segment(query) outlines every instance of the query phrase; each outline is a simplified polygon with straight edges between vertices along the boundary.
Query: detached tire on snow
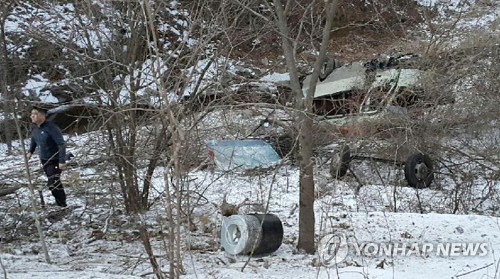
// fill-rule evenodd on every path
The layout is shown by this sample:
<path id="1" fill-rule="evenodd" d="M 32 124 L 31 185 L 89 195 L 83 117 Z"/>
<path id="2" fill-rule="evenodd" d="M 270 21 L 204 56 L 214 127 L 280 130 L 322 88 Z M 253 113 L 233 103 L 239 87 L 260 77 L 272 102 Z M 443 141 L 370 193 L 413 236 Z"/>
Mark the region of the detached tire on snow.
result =
<path id="1" fill-rule="evenodd" d="M 340 148 L 338 152 L 335 152 L 331 159 L 332 160 L 330 166 L 330 172 L 331 176 L 335 179 L 341 178 L 346 175 L 348 169 L 351 161 L 351 154 L 350 149 L 348 145 L 345 145 Z"/>
<path id="2" fill-rule="evenodd" d="M 429 187 L 432 182 L 434 178 L 434 170 L 433 163 L 431 159 L 428 155 L 424 154 L 415 154 L 410 156 L 409 156 L 405 164 L 405 178 L 409 186 L 420 189 L 424 188 Z"/>
<path id="3" fill-rule="evenodd" d="M 249 215 L 233 215 L 224 219 L 221 230 L 221 243 L 225 251 L 232 255 L 243 255 L 248 254 L 257 255 L 271 253 L 275 251 L 281 246 L 283 237 L 283 227 L 281 221 L 277 216 L 270 214 L 253 214 Z"/>

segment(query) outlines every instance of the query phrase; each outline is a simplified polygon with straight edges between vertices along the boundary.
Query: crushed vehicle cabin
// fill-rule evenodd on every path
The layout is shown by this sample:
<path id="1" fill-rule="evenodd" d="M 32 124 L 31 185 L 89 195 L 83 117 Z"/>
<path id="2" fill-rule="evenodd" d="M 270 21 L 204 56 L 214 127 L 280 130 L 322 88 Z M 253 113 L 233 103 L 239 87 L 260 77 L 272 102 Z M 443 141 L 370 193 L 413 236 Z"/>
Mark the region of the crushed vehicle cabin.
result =
<path id="1" fill-rule="evenodd" d="M 313 106 L 316 114 L 328 116 L 335 116 L 360 113 L 367 114 L 372 114 L 390 106 L 403 108 L 411 106 L 424 99 L 422 85 L 426 72 L 415 67 L 417 55 L 405 55 L 396 58 L 392 57 L 384 61 L 374 60 L 367 62 L 359 61 L 337 67 L 336 63 L 332 58 L 326 62 L 316 87 L 313 100 Z M 312 75 L 307 75 L 303 81 L 302 91 L 306 96 L 310 84 Z"/>

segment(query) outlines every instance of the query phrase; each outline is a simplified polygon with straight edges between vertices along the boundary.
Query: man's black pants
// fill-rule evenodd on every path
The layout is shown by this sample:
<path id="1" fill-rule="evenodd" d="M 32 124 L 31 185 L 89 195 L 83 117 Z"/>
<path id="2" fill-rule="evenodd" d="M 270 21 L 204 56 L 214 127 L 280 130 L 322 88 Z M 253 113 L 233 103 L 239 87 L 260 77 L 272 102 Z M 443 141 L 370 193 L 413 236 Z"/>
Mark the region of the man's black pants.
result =
<path id="1" fill-rule="evenodd" d="M 59 165 L 58 161 L 42 161 L 44 171 L 48 179 L 47 185 L 49 189 L 54 197 L 57 205 L 65 207 L 66 205 L 66 195 L 62 184 L 60 180 L 60 176 L 62 171 L 59 169 Z"/>

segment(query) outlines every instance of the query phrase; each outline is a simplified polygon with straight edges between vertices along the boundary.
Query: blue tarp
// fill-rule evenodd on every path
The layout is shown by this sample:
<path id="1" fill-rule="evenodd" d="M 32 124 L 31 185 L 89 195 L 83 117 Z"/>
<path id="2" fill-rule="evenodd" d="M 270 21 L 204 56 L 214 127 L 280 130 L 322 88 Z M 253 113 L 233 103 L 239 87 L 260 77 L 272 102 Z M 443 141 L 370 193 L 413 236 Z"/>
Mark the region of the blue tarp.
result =
<path id="1" fill-rule="evenodd" d="M 212 140 L 207 142 L 208 155 L 213 158 L 217 167 L 224 170 L 233 170 L 238 169 L 245 170 L 263 167 L 269 167 L 279 162 L 280 158 L 279 156 L 270 144 L 262 140 Z"/>

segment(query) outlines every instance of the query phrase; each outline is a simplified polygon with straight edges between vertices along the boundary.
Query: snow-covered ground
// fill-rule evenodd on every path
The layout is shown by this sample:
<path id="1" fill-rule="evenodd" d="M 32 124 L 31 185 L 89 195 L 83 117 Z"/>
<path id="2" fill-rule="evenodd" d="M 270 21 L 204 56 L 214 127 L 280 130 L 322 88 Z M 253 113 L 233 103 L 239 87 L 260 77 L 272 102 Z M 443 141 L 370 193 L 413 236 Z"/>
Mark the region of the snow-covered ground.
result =
<path id="1" fill-rule="evenodd" d="M 193 192 L 192 201 L 200 197 L 192 214 L 192 222 L 198 229 L 190 232 L 183 226 L 183 241 L 192 248 L 184 253 L 185 278 L 283 278 L 292 274 L 298 278 L 495 278 L 499 273 L 500 225 L 498 215 L 464 214 L 451 214 L 454 204 L 450 197 L 453 187 L 444 185 L 447 181 L 446 176 L 437 176 L 435 183 L 442 186 L 418 190 L 401 185 L 403 174 L 398 168 L 379 164 L 360 163 L 353 166 L 354 171 L 367 183 L 356 192 L 357 181 L 349 174 L 342 182 L 329 177 L 327 159 L 318 157 L 316 172 L 317 197 L 315 207 L 317 241 L 331 234 L 346 238 L 348 250 L 345 259 L 336 266 L 320 264 L 325 254 L 307 255 L 297 251 L 299 190 L 297 167 L 287 161 L 270 171 L 252 174 L 230 173 L 213 170 L 199 170 L 188 173 L 189 188 Z M 67 136 L 70 151 L 76 155 L 72 168 L 64 173 L 63 177 L 72 209 L 68 211 L 59 211 L 51 206 L 39 212 L 52 263 L 47 265 L 34 223 L 34 216 L 27 188 L 22 188 L 12 195 L 0 197 L 2 233 L 1 260 L 8 278 L 47 278 L 50 273 L 50 278 L 141 278 L 153 276 L 137 231 L 117 204 L 120 198 L 119 187 L 104 181 L 110 176 L 109 165 L 96 159 L 104 153 L 98 132 L 77 136 Z M 254 257 L 246 264 L 248 256 L 228 257 L 221 249 L 219 232 L 222 220 L 218 207 L 225 194 L 230 203 L 236 204 L 248 198 L 250 204 L 242 207 L 240 213 L 262 212 L 267 205 L 269 212 L 279 217 L 284 227 L 283 243 L 277 251 L 269 255 Z M 165 221 L 165 210 L 160 198 L 145 216 L 150 227 L 153 246 L 163 269 L 168 270 L 162 231 Z M 3 157 L 1 167 L 5 183 L 26 182 L 20 143 L 14 142 L 15 154 Z M 462 254 L 462 248 L 436 254 L 437 245 L 454 245 L 485 245 L 487 253 L 477 249 L 477 255 Z M 363 250 L 366 245 L 390 245 L 406 248 L 392 255 L 381 253 L 370 254 L 373 250 Z M 242 111 L 233 111 L 233 120 L 238 115 L 240 125 L 248 128 L 261 121 Z M 45 181 L 36 159 L 29 161 L 34 184 L 42 188 Z M 154 196 L 160 197 L 163 190 L 163 168 L 158 168 L 153 182 Z M 494 180 L 492 185 L 477 185 L 472 201 L 484 197 L 484 187 L 500 190 L 500 183 Z M 495 197 L 489 197 L 477 211 L 487 213 L 491 202 L 495 203 Z M 43 196 L 50 205 L 54 201 L 46 189 Z M 435 249 L 423 254 L 422 245 L 430 245 Z M 375 166 L 380 171 L 383 182 L 373 174 Z M 221 118 L 216 112 L 210 122 Z M 221 127 L 217 127 L 218 132 L 230 134 Z M 0 151 L 4 154 L 6 146 L 1 144 Z M 357 253 L 355 247 L 361 247 L 362 253 Z M 209 131 L 214 127 L 203 124 Z"/>

